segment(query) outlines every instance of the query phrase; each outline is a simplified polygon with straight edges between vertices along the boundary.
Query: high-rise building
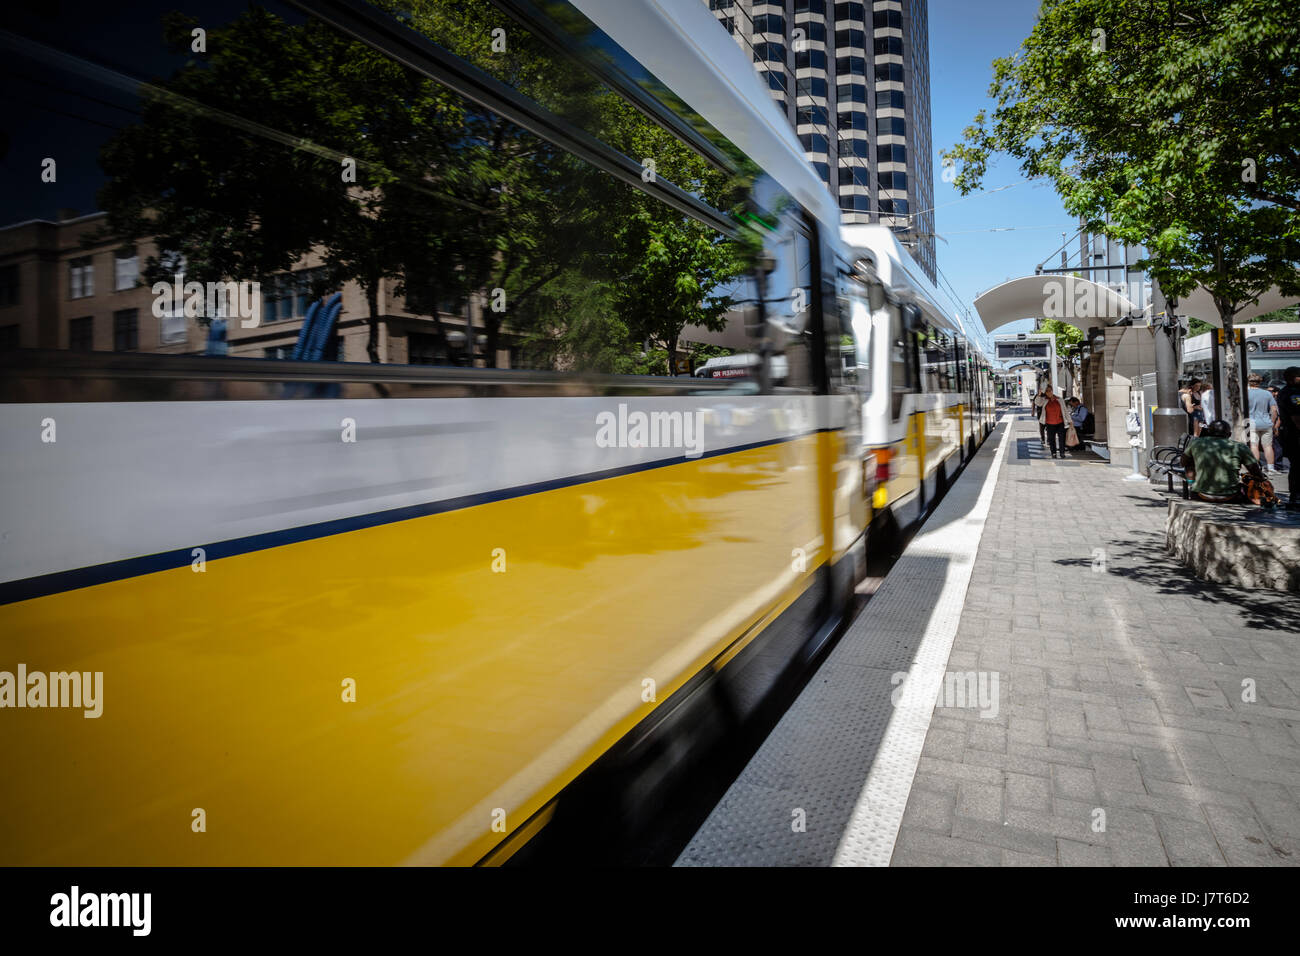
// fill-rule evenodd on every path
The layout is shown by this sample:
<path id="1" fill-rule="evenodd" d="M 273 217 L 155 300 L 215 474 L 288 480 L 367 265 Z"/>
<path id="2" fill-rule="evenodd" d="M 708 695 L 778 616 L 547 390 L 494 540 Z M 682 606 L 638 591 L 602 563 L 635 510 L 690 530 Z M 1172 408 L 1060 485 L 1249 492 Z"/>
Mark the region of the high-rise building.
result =
<path id="1" fill-rule="evenodd" d="M 703 0 L 751 58 L 800 138 L 809 159 L 837 199 L 845 223 L 879 222 L 893 228 L 932 281 L 936 280 L 927 0 L 880 0 L 861 2 L 812 0 Z"/>

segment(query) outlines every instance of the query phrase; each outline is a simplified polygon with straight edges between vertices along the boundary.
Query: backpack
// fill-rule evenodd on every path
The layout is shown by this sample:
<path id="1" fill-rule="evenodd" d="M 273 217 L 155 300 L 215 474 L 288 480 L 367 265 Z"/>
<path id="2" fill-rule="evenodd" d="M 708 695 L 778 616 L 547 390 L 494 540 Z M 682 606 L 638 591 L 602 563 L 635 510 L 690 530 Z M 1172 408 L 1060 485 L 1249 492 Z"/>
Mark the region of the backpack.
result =
<path id="1" fill-rule="evenodd" d="M 1242 480 L 1242 494 L 1249 503 L 1271 510 L 1279 505 L 1280 501 L 1271 482 L 1266 479 L 1258 479 L 1251 475 L 1245 475 Z"/>

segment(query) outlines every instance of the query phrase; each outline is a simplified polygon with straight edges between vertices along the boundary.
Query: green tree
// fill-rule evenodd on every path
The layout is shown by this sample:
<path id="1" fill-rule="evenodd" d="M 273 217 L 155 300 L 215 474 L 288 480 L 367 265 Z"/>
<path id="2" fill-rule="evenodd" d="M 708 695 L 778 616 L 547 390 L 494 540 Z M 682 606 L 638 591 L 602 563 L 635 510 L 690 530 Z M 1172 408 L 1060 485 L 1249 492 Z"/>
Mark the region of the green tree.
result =
<path id="1" fill-rule="evenodd" d="M 502 329 L 508 326 L 530 353 L 563 368 L 621 369 L 636 363 L 648 339 L 672 354 L 684 324 L 721 328 L 729 300 L 719 291 L 746 268 L 749 245 L 728 240 L 664 204 L 316 20 L 294 25 L 253 7 L 225 26 L 207 25 L 209 53 L 191 57 L 171 77 L 150 85 L 141 122 L 111 140 L 100 161 L 111 179 L 101 195 L 110 231 L 128 244 L 152 236 L 162 249 L 183 254 L 191 280 L 267 278 L 317 254 L 325 266 L 320 290 L 355 280 L 368 301 L 370 359 L 377 362 L 384 282 L 429 316 L 435 337 L 451 353 L 437 304 L 481 295 L 492 306 L 481 311 L 487 365 L 495 364 Z M 575 68 L 490 5 L 419 0 L 388 6 L 411 27 L 627 154 L 654 159 L 658 175 L 724 209 L 739 205 L 746 183 L 713 168 L 582 69 Z M 176 51 L 188 50 L 193 20 L 171 14 L 163 32 Z M 158 256 L 144 270 L 152 282 L 169 268 Z M 500 27 L 508 32 L 504 50 L 493 46 Z"/>
<path id="2" fill-rule="evenodd" d="M 1084 338 L 1084 332 L 1077 327 L 1058 319 L 1050 318 L 1045 318 L 1040 320 L 1038 331 L 1044 333 L 1052 333 L 1056 335 L 1056 349 L 1058 356 L 1063 358 L 1068 357 L 1071 346 L 1081 343 Z"/>
<path id="3" fill-rule="evenodd" d="M 1300 120 L 1300 23 L 1287 0 L 1044 0 L 1036 25 L 1017 55 L 995 61 L 991 93 L 997 104 L 990 119 L 982 110 L 960 144 L 943 154 L 961 164 L 955 185 L 965 194 L 980 186 L 992 153 L 1011 154 L 1027 176 L 1050 178 L 1069 212 L 1084 217 L 1089 229 L 1150 250 L 1143 263 L 1170 298 L 1184 297 L 1200 284 L 1210 293 L 1223 326 L 1231 333 L 1234 316 L 1275 284 L 1285 293 L 1300 292 L 1300 156 L 1294 145 Z M 1233 420 L 1241 421 L 1237 363 L 1231 351 L 1226 365 Z"/>

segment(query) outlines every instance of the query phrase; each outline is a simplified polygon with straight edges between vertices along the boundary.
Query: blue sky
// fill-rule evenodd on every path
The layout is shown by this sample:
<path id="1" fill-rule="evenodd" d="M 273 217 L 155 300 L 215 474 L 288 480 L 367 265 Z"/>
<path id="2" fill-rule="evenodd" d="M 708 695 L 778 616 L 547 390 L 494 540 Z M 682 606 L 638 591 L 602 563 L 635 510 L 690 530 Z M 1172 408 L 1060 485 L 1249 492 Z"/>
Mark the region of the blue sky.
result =
<path id="1" fill-rule="evenodd" d="M 971 312 L 976 295 L 1008 279 L 1031 272 L 1061 244 L 1061 232 L 1071 235 L 1077 227 L 1048 183 L 1025 181 L 1015 161 L 1006 156 L 992 157 L 983 189 L 1011 186 L 998 192 L 963 199 L 952 184 L 943 182 L 940 152 L 959 141 L 963 131 L 981 108 L 993 108 L 988 92 L 994 58 L 1014 53 L 1033 27 L 1039 6 L 1038 0 L 929 0 L 929 26 L 935 206 L 935 231 L 948 240 L 936 239 L 937 266 Z M 1033 321 L 1026 320 L 1003 327 L 999 333 L 1031 330 Z M 1014 226 L 1015 231 L 986 231 Z"/>

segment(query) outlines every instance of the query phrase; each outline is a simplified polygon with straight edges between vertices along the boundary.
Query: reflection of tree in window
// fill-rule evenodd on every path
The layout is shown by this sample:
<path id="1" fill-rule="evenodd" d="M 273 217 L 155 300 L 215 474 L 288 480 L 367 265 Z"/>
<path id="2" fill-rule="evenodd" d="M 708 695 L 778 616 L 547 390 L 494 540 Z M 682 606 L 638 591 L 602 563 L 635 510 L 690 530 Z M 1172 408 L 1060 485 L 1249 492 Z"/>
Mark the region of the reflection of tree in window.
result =
<path id="1" fill-rule="evenodd" d="M 313 297 L 287 276 L 310 254 L 320 259 L 320 285 L 335 290 L 355 281 L 365 301 L 369 356 L 376 362 L 389 292 L 443 303 L 504 290 L 505 311 L 478 309 L 475 331 L 486 339 L 479 355 L 490 366 L 504 349 L 527 342 L 521 354 L 556 368 L 633 371 L 643 342 L 652 338 L 673 350 L 683 324 L 725 324 L 726 300 L 720 290 L 747 267 L 746 248 L 379 53 L 314 20 L 292 25 L 264 9 L 252 8 L 225 24 L 206 23 L 209 53 L 158 85 L 165 91 L 144 99 L 140 123 L 122 130 L 104 147 L 102 163 L 111 180 L 100 195 L 114 235 L 127 239 L 150 239 L 185 256 L 187 281 L 261 278 L 268 320 L 301 316 Z M 571 118 L 629 157 L 655 157 L 657 174 L 725 212 L 739 205 L 749 181 L 716 169 L 625 101 L 487 5 L 428 1 L 410 4 L 405 23 L 559 114 Z M 170 14 L 163 25 L 168 42 L 187 49 L 196 21 Z M 440 353 L 449 353 L 448 329 L 438 310 L 428 310 L 428 330 Z M 491 53 L 491 27 L 509 27 L 508 51 Z M 146 282 L 164 278 L 165 262 L 155 258 L 145 265 Z M 342 179 L 340 158 L 355 160 L 355 184 Z"/>

